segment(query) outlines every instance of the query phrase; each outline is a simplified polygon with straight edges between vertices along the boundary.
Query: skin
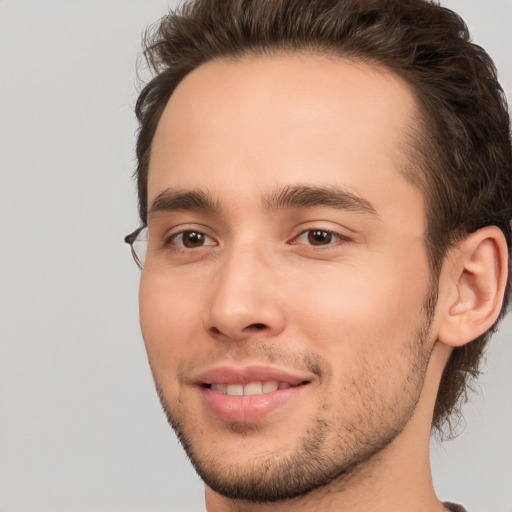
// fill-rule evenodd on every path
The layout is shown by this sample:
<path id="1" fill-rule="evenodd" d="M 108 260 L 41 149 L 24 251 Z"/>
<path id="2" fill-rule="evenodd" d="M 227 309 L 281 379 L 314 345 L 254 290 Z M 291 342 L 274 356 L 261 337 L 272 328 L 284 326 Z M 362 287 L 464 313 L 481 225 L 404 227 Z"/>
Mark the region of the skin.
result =
<path id="1" fill-rule="evenodd" d="M 452 348 L 474 334 L 474 329 L 459 337 L 464 307 L 478 294 L 463 293 L 455 281 L 461 276 L 460 258 L 454 258 L 441 275 L 438 309 L 429 316 L 424 307 L 433 286 L 424 244 L 425 208 L 422 193 L 403 176 L 408 164 L 404 149 L 405 135 L 416 114 L 415 99 L 407 85 L 385 70 L 336 58 L 284 54 L 271 57 L 252 57 L 235 63 L 215 62 L 203 65 L 187 76 L 174 92 L 162 116 L 153 143 L 149 173 L 150 243 L 140 288 L 141 325 L 151 367 L 165 410 L 206 483 L 206 502 L 208 511 L 387 510 L 444 511 L 432 488 L 428 452 L 432 413 L 441 374 Z M 241 367 L 256 364 L 298 373 L 309 381 L 297 397 L 258 421 L 230 422 L 217 418 L 205 404 L 196 376 L 220 364 Z M 276 195 L 297 186 L 339 190 L 361 199 L 368 208 L 342 208 L 331 205 L 275 205 Z M 238 499 L 242 488 L 268 488 L 273 484 L 293 496 L 292 487 L 303 489 L 293 499 L 264 504 Z M 199 191 L 211 198 L 213 208 L 170 208 L 162 201 L 171 190 Z M 185 247 L 180 233 L 186 230 L 204 233 L 204 245 Z M 336 234 L 312 246 L 311 229 Z M 457 323 L 446 312 L 457 305 Z M 494 258 L 496 244 L 490 241 L 488 255 Z"/>

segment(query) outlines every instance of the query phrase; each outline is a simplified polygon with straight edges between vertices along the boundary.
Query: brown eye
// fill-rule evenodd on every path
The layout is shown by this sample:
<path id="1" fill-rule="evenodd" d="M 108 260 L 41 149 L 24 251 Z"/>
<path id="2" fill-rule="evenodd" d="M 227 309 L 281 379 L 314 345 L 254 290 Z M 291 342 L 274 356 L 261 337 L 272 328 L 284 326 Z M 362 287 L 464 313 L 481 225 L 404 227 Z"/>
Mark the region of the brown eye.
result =
<path id="1" fill-rule="evenodd" d="M 180 232 L 174 235 L 171 240 L 172 245 L 179 246 L 184 248 L 191 249 L 202 247 L 208 245 L 216 245 L 215 241 L 210 237 L 201 232 L 190 230 Z"/>
<path id="2" fill-rule="evenodd" d="M 333 237 L 333 233 L 328 231 L 320 230 L 309 230 L 307 236 L 308 242 L 312 245 L 325 245 L 331 243 Z"/>
<path id="3" fill-rule="evenodd" d="M 304 231 L 290 242 L 293 245 L 318 246 L 316 247 L 327 246 L 334 246 L 351 240 L 347 237 L 337 232 L 323 229 L 309 229 Z"/>
<path id="4" fill-rule="evenodd" d="M 183 245 L 188 248 L 192 248 L 199 247 L 203 245 L 205 241 L 205 236 L 203 233 L 192 231 L 187 231 L 182 234 Z"/>

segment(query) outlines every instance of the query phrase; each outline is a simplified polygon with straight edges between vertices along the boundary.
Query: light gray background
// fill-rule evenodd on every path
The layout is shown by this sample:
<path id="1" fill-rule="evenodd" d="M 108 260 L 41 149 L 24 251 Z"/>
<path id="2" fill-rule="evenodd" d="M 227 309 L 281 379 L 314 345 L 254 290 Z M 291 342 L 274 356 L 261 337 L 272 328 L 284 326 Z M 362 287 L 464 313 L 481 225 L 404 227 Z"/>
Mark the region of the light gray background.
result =
<path id="1" fill-rule="evenodd" d="M 0 0 L 0 512 L 203 511 L 203 489 L 166 423 L 155 395 L 137 322 L 137 271 L 121 238 L 137 226 L 135 188 L 131 180 L 135 124 L 132 110 L 136 96 L 135 66 L 143 28 L 166 12 L 166 0 Z M 481 380 L 481 393 L 466 409 L 467 428 L 456 441 L 433 447 L 433 466 L 438 495 L 465 503 L 472 512 L 512 512 L 512 419 L 511 402 L 512 322 L 508 320 L 489 351 L 487 373 Z M 507 94 L 512 99 L 511 35 L 512 1 L 453 0 L 446 3 L 465 17 L 475 37 L 496 59 Z"/>

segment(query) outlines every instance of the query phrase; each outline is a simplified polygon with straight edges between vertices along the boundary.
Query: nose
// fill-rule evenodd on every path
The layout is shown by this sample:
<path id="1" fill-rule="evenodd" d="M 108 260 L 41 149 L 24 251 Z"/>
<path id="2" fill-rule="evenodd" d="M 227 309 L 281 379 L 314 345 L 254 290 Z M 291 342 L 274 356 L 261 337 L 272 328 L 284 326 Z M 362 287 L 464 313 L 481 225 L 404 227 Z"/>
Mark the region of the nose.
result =
<path id="1" fill-rule="evenodd" d="M 222 267 L 215 277 L 213 291 L 207 314 L 205 327 L 210 334 L 216 337 L 225 338 L 233 340 L 241 340 L 253 337 L 274 337 L 284 330 L 286 321 L 282 295 L 279 291 L 278 269 L 267 261 L 254 250 L 248 248 L 233 253 L 223 262 Z"/>

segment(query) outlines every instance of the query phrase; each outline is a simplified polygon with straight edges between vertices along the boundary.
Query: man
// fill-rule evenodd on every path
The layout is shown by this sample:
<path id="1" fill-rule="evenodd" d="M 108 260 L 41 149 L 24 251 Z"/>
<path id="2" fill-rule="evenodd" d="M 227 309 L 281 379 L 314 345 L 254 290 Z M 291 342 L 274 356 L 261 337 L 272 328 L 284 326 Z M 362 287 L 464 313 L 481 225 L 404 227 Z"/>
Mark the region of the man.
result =
<path id="1" fill-rule="evenodd" d="M 482 350 L 505 308 L 509 273 L 512 159 L 507 108 L 491 59 L 470 41 L 464 22 L 455 14 L 430 1 L 349 0 L 208 0 L 190 3 L 163 19 L 147 45 L 147 57 L 157 74 L 139 96 L 138 181 L 142 227 L 127 238 L 141 267 L 140 306 L 142 331 L 156 385 L 165 413 L 206 486 L 207 511 L 407 511 L 461 510 L 458 506 L 439 502 L 433 489 L 429 462 L 430 429 L 441 429 L 457 411 L 469 378 L 476 375 Z"/>

